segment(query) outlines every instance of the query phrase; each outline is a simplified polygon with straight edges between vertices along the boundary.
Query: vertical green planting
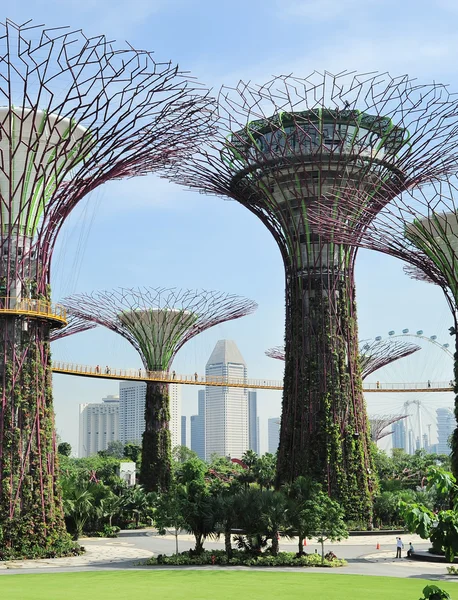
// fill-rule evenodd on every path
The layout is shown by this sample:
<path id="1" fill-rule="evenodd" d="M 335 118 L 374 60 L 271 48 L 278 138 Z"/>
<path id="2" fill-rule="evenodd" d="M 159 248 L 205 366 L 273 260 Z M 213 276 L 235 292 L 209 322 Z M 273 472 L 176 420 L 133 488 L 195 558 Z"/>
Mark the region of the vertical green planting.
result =
<path id="1" fill-rule="evenodd" d="M 167 384 L 152 382 L 147 382 L 145 405 L 145 430 L 143 434 L 142 449 L 142 457 L 140 475 L 140 482 L 147 491 L 165 492 L 169 489 L 171 477 L 171 436 L 169 428 L 170 414 L 170 407 L 169 388 Z"/>

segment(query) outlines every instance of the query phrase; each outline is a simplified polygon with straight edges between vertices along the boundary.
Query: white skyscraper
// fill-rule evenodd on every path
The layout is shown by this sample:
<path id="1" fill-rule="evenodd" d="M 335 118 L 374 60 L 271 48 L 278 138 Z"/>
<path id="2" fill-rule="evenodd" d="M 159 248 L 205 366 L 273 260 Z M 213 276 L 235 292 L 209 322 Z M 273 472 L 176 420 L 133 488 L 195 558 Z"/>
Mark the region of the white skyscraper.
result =
<path id="1" fill-rule="evenodd" d="M 280 417 L 268 418 L 268 453 L 274 454 L 277 452 L 279 443 L 280 425 Z"/>
<path id="2" fill-rule="evenodd" d="M 450 454 L 451 450 L 450 446 L 448 442 L 450 436 L 453 432 L 456 426 L 456 421 L 453 412 L 450 408 L 439 408 L 436 410 L 437 420 L 437 432 L 438 436 L 437 453 L 440 454 Z"/>
<path id="3" fill-rule="evenodd" d="M 102 403 L 79 404 L 79 446 L 78 453 L 79 457 L 85 457 L 107 449 L 108 443 L 119 439 L 119 397 L 115 396 L 108 396 L 102 399 Z"/>
<path id="4" fill-rule="evenodd" d="M 243 388 L 219 387 L 211 387 L 207 386 L 205 394 L 205 451 L 207 460 L 215 453 L 220 456 L 229 456 L 233 458 L 241 458 L 243 454 L 248 448 L 248 397 L 247 390 Z M 230 377 L 241 379 L 246 379 L 247 371 L 245 362 L 234 341 L 228 340 L 219 340 L 216 345 L 206 365 L 206 376 Z"/>
<path id="5" fill-rule="evenodd" d="M 145 418 L 144 420 L 146 386 L 146 382 L 120 382 L 119 393 L 119 438 L 123 443 L 132 442 L 141 444 L 142 440 L 142 435 L 145 428 Z M 175 384 L 169 384 L 170 406 L 170 420 L 171 442 L 172 449 L 181 443 L 181 388 Z"/>

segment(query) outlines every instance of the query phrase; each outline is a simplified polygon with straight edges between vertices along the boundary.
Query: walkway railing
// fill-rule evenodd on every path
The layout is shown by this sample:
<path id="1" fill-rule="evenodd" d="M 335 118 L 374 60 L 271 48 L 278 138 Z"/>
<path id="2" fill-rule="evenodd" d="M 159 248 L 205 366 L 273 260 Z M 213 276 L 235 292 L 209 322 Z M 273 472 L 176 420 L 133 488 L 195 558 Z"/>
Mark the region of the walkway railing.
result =
<path id="1" fill-rule="evenodd" d="M 53 372 L 63 374 L 119 380 L 150 381 L 202 386 L 233 387 L 253 389 L 260 389 L 283 390 L 283 382 L 278 380 L 256 379 L 210 376 L 204 376 L 196 373 L 192 375 L 186 374 L 178 374 L 174 371 L 169 372 L 157 371 L 148 371 L 141 369 L 125 369 L 77 364 L 57 361 L 53 361 Z M 427 382 L 417 383 L 369 383 L 364 385 L 364 392 L 443 392 L 452 390 L 451 382 Z"/>
<path id="2" fill-rule="evenodd" d="M 54 304 L 44 300 L 32 299 L 28 298 L 22 299 L 11 297 L 0 297 L 0 314 L 11 314 L 33 316 L 43 318 L 50 320 L 57 321 L 64 326 L 67 322 L 67 311 L 62 305 Z"/>

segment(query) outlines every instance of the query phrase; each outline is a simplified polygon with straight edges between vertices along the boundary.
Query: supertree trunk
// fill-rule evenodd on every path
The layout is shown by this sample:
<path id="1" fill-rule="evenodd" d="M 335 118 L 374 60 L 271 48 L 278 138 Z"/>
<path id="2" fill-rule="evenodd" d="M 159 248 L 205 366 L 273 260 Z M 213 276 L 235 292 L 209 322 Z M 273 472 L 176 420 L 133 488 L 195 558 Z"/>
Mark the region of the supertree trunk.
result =
<path id="1" fill-rule="evenodd" d="M 454 365 L 454 392 L 455 396 L 454 403 L 454 413 L 455 419 L 458 424 L 458 327 L 457 314 L 455 309 L 453 309 L 454 321 L 454 328 L 449 330 L 453 333 L 455 340 Z M 458 480 L 458 426 L 456 426 L 451 439 L 451 469 L 456 479 Z"/>
<path id="2" fill-rule="evenodd" d="M 147 382 L 145 405 L 145 430 L 143 434 L 142 451 L 142 458 L 140 474 L 140 482 L 147 491 L 164 492 L 169 489 L 171 478 L 171 438 L 169 426 L 170 414 L 169 385 L 155 382 Z"/>
<path id="3" fill-rule="evenodd" d="M 292 482 L 298 475 L 305 475 L 323 483 L 329 494 L 344 505 L 349 520 L 370 524 L 372 520 L 372 460 L 370 456 L 370 438 L 362 390 L 362 383 L 358 358 L 358 344 L 352 268 L 331 275 L 317 274 L 298 274 L 294 268 L 287 268 L 286 283 L 286 315 L 285 372 L 281 430 L 277 468 L 277 483 Z"/>
<path id="4" fill-rule="evenodd" d="M 52 379 L 49 337 L 49 325 L 44 321 L 11 315 L 1 317 L 0 324 L 2 333 L 1 358 L 2 371 L 0 383 L 1 395 L 0 426 L 0 531 L 3 537 L 2 544 L 11 554 L 24 555 L 33 546 L 39 546 L 43 550 L 55 548 L 56 544 L 72 546 L 66 533 L 57 479 L 56 442 L 54 431 L 54 415 L 52 399 Z"/>

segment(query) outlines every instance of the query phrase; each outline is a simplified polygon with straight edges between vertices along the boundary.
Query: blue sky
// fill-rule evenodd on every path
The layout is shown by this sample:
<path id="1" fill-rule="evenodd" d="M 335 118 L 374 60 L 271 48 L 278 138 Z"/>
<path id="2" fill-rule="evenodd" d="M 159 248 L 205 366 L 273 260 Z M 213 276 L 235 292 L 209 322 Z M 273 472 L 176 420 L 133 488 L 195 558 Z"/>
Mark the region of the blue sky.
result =
<path id="1" fill-rule="evenodd" d="M 293 73 L 300 78 L 316 70 L 388 71 L 393 75 L 409 74 L 425 84 L 434 81 L 449 84 L 452 91 L 458 91 L 458 34 L 456 30 L 458 4 L 452 0 L 423 1 L 333 0 L 194 1 L 184 0 L 59 0 L 25 0 L 13 6 L 5 16 L 19 23 L 30 19 L 51 27 L 65 25 L 82 29 L 88 35 L 105 34 L 123 48 L 125 39 L 138 48 L 155 51 L 158 61 L 171 59 L 215 91 L 223 84 L 235 86 L 240 79 L 263 83 L 274 75 Z M 216 327 L 192 341 L 179 353 L 174 366 L 178 372 L 202 372 L 217 339 L 234 338 L 245 358 L 251 377 L 282 378 L 282 364 L 263 355 L 266 349 L 282 343 L 284 318 L 284 277 L 279 252 L 269 233 L 253 215 L 236 203 L 190 192 L 152 176 L 104 185 L 78 206 L 61 232 L 53 265 L 53 289 L 55 301 L 73 292 L 137 285 L 170 286 L 213 289 L 245 295 L 259 302 L 257 314 Z M 448 342 L 449 313 L 440 289 L 406 278 L 398 261 L 368 252 L 361 252 L 357 265 L 357 285 L 360 338 L 370 338 L 404 328 L 421 329 Z M 90 364 L 109 364 L 122 367 L 139 366 L 140 360 L 125 340 L 107 331 L 95 330 L 54 344 L 54 358 Z M 105 395 L 117 392 L 117 384 L 54 376 L 58 432 L 76 448 L 78 403 L 99 401 Z M 384 374 L 385 381 L 420 373 L 450 379 L 452 366 L 439 350 L 427 349 L 422 360 Z M 263 450 L 266 446 L 265 433 L 267 418 L 280 413 L 280 394 L 273 392 L 258 393 Z M 396 412 L 404 400 L 386 397 L 368 401 L 370 412 Z M 183 414 L 191 415 L 196 411 L 197 391 L 193 388 L 183 391 Z M 450 402 L 450 398 L 427 398 L 433 408 Z"/>

